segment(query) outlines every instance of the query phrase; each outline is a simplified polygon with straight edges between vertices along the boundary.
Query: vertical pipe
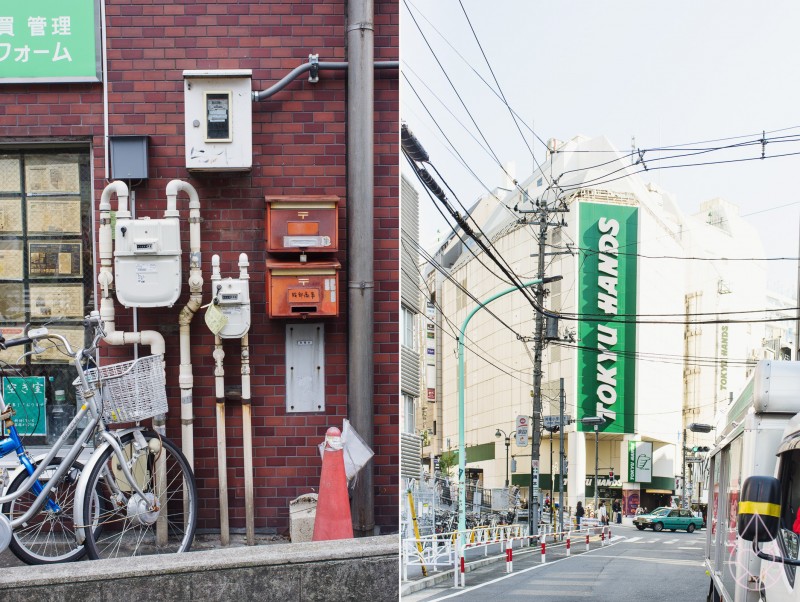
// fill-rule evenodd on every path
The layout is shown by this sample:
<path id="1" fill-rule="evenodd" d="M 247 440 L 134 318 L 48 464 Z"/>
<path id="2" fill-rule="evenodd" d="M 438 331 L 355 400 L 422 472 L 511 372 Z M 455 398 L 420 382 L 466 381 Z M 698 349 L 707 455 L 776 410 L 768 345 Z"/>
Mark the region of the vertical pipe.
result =
<path id="1" fill-rule="evenodd" d="M 243 443 L 245 482 L 246 535 L 246 545 L 255 545 L 254 505 L 253 464 L 252 429 L 252 413 L 250 379 L 250 360 L 249 337 L 246 332 L 241 339 L 242 350 L 241 355 L 242 415 L 243 419 Z M 249 284 L 248 268 L 249 264 L 247 255 L 243 252 L 239 257 L 239 280 Z"/>
<path id="2" fill-rule="evenodd" d="M 352 425 L 368 446 L 373 447 L 374 411 L 372 403 L 373 392 L 374 290 L 373 261 L 374 124 L 374 66 L 373 0 L 348 0 L 347 6 L 346 37 L 348 61 L 347 92 L 347 234 L 349 271 L 348 300 L 348 360 L 348 413 Z M 373 463 L 369 462 L 359 475 L 351 504 L 354 530 L 357 535 L 371 535 L 374 529 Z"/>
<path id="3" fill-rule="evenodd" d="M 250 379 L 249 340 L 248 333 L 241 338 L 242 349 L 241 368 L 242 403 L 244 468 L 245 486 L 246 532 L 246 545 L 255 545 L 254 518 L 253 456 Z"/>
<path id="4" fill-rule="evenodd" d="M 595 517 L 599 519 L 598 494 L 599 490 L 598 483 L 598 475 L 599 453 L 599 426 L 595 424 L 594 426 L 595 436 L 595 464 L 594 487 L 594 505 Z"/>
<path id="5" fill-rule="evenodd" d="M 216 404 L 217 424 L 218 477 L 219 485 L 220 515 L 220 540 L 222 545 L 226 546 L 230 544 L 228 505 L 228 495 L 227 474 L 225 416 L 224 371 L 223 363 L 224 355 L 221 339 L 217 334 L 215 338 L 215 350 L 213 354 L 215 361 Z"/>
<path id="6" fill-rule="evenodd" d="M 560 528 L 563 532 L 564 525 L 563 520 L 564 498 L 564 486 L 563 482 L 565 470 L 564 469 L 564 421 L 565 399 L 564 378 L 560 378 L 559 414 L 559 422 L 560 426 L 559 433 L 559 485 L 559 506 L 558 519 Z"/>

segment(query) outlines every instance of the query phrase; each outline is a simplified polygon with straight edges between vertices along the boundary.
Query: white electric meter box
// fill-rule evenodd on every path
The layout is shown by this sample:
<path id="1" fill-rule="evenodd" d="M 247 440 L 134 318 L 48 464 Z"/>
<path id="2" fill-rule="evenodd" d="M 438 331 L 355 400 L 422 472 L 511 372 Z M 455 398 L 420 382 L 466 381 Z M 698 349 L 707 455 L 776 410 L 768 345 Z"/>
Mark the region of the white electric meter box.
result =
<path id="1" fill-rule="evenodd" d="M 186 166 L 188 170 L 205 171 L 248 171 L 252 166 L 252 70 L 187 70 L 183 72 L 184 81 L 185 137 Z"/>
<path id="2" fill-rule="evenodd" d="M 249 293 L 249 280 L 227 278 L 214 282 L 215 299 L 220 310 L 227 318 L 227 322 L 219 333 L 220 338 L 241 338 L 248 332 L 251 321 L 251 315 Z"/>
<path id="3" fill-rule="evenodd" d="M 114 277 L 118 302 L 127 307 L 171 307 L 177 300 L 181 293 L 182 272 L 180 230 L 180 224 L 178 218 L 150 219 L 118 219 L 115 226 Z"/>
<path id="4" fill-rule="evenodd" d="M 325 412 L 325 378 L 324 323 L 295 323 L 286 325 L 286 413 L 311 412 Z"/>

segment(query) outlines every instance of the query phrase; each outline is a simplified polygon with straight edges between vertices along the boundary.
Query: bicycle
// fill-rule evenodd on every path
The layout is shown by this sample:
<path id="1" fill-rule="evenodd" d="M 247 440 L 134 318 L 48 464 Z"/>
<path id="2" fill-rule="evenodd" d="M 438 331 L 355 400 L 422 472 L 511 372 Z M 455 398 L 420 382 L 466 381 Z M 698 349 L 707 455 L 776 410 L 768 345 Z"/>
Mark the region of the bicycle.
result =
<path id="1" fill-rule="evenodd" d="M 78 377 L 73 383 L 84 403 L 45 457 L 33 459 L 26 450 L 13 423 L 13 407 L 0 398 L 0 414 L 4 427 L 0 447 L 0 457 L 16 451 L 21 467 L 0 499 L 0 552 L 8 546 L 22 560 L 30 564 L 76 561 L 87 554 L 91 559 L 189 551 L 194 535 L 198 511 L 197 492 L 193 474 L 185 458 L 175 444 L 140 425 L 139 421 L 167 411 L 161 356 L 146 356 L 129 362 L 88 368 L 99 342 L 105 335 L 98 312 L 94 312 L 84 320 L 84 328 L 92 330 L 92 344 L 75 352 L 64 337 L 44 328 L 26 329 L 20 338 L 6 341 L 0 334 L 0 348 L 29 344 L 35 345 L 42 340 L 55 341 L 60 350 L 70 357 L 78 372 Z M 76 458 L 96 433 L 101 441 L 84 467 Z M 62 457 L 58 454 L 84 417 L 88 417 L 88 423 Z M 110 431 L 107 425 L 134 423 L 131 427 Z"/>

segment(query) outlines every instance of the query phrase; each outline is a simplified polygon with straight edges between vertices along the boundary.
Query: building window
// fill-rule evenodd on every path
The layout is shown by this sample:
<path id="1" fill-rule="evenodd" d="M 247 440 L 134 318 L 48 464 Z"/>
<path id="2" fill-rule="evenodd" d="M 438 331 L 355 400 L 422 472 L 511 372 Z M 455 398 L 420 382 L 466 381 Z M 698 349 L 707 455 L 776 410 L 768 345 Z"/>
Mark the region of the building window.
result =
<path id="1" fill-rule="evenodd" d="M 406 347 L 413 350 L 418 350 L 416 331 L 416 314 L 406 307 L 402 305 L 401 312 L 402 326 L 401 333 L 402 339 L 401 344 Z"/>
<path id="2" fill-rule="evenodd" d="M 0 327 L 6 340 L 20 336 L 25 325 L 43 326 L 66 337 L 76 350 L 84 345 L 83 317 L 93 308 L 94 273 L 90 159 L 87 147 L 66 150 L 62 147 L 57 150 L 0 150 Z M 36 354 L 30 346 L 16 347 L 0 352 L 0 360 L 20 368 L 20 376 L 36 389 L 36 395 L 5 400 L 15 406 L 21 433 L 41 437 L 50 435 L 44 410 L 55 397 L 55 391 L 64 391 L 64 398 L 59 394 L 59 403 L 74 407 L 75 399 L 71 384 L 76 375 L 68 357 L 60 352 L 54 344 L 43 344 L 44 351 Z"/>
<path id="3" fill-rule="evenodd" d="M 407 433 L 415 433 L 415 409 L 414 398 L 407 394 L 403 394 L 404 406 L 403 427 L 403 431 Z"/>

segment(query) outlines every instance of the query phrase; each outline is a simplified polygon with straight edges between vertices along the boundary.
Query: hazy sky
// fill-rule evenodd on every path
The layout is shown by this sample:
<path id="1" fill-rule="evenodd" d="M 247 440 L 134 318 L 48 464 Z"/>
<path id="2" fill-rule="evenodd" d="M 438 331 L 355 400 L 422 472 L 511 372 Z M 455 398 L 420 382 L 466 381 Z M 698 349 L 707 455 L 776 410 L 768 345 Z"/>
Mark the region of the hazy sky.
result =
<path id="1" fill-rule="evenodd" d="M 534 160 L 506 107 L 472 70 L 495 85 L 462 9 L 462 3 L 509 105 L 520 115 L 528 127 L 520 126 L 538 161 L 544 161 L 544 146 L 533 139 L 530 126 L 541 139 L 606 136 L 620 151 L 629 152 L 633 136 L 637 147 L 643 149 L 737 137 L 698 146 L 715 147 L 757 139 L 767 131 L 766 156 L 798 152 L 788 157 L 677 169 L 651 170 L 641 177 L 674 194 L 683 210 L 694 214 L 702 201 L 719 196 L 738 205 L 742 214 L 761 232 L 767 257 L 797 257 L 800 202 L 796 175 L 800 169 L 800 3 L 785 1 L 762 3 L 735 1 L 697 2 L 496 0 L 401 0 L 402 117 L 431 155 L 431 160 L 467 208 L 488 188 L 503 185 L 501 168 L 472 136 L 484 143 L 412 20 L 412 13 L 489 144 L 502 163 L 514 162 L 520 182 L 533 172 Z M 425 194 L 421 194 L 422 242 L 428 246 L 434 241 L 437 228 L 449 232 Z M 770 263 L 772 286 L 793 295 L 796 288 L 797 262 Z M 729 151 L 715 151 L 683 161 L 693 162 L 762 157 L 761 144 Z M 458 160 L 433 121 L 439 124 L 480 182 Z M 422 98 L 423 106 L 409 86 L 405 76 Z"/>

